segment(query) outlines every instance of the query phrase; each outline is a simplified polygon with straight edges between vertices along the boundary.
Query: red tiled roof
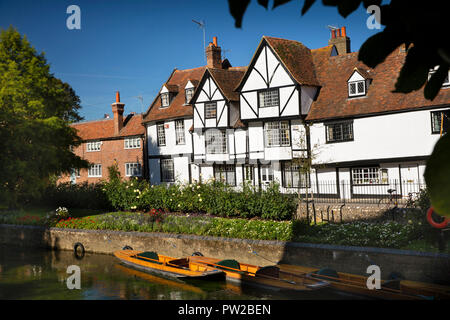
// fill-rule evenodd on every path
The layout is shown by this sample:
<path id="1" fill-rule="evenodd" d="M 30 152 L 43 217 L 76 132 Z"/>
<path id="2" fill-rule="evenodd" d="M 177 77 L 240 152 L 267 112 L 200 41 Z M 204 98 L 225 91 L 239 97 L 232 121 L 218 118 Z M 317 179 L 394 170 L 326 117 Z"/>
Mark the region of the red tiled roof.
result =
<path id="1" fill-rule="evenodd" d="M 316 77 L 314 66 L 311 53 L 311 50 L 298 41 L 284 39 L 272 37 L 264 36 L 264 38 L 274 51 L 280 60 L 286 67 L 291 75 L 298 83 L 302 85 L 319 86 L 320 84 Z"/>
<path id="2" fill-rule="evenodd" d="M 142 135 L 145 133 L 145 129 L 142 123 L 142 114 L 130 114 L 126 117 L 124 117 L 124 126 L 116 137 L 114 134 L 114 119 L 108 119 L 93 121 L 81 122 L 72 124 L 71 126 L 76 129 L 78 134 L 82 140 L 90 140 L 105 139 L 109 138 L 131 136 L 138 135 Z"/>
<path id="3" fill-rule="evenodd" d="M 193 110 L 191 105 L 185 105 L 185 92 L 184 88 L 189 80 L 195 85 L 195 81 L 199 81 L 205 71 L 206 67 L 198 67 L 198 68 L 182 70 L 175 69 L 170 77 L 165 84 L 172 86 L 177 86 L 179 92 L 173 97 L 169 106 L 164 108 L 160 108 L 161 104 L 160 94 L 158 94 L 146 113 L 143 118 L 143 122 L 172 119 L 176 118 L 191 117 L 193 116 Z"/>
<path id="4" fill-rule="evenodd" d="M 239 93 L 234 91 L 234 89 L 239 83 L 241 79 L 245 73 L 247 67 L 233 67 L 226 69 L 221 69 L 207 68 L 213 78 L 215 82 L 225 96 L 225 98 L 231 101 L 239 101 Z"/>
<path id="5" fill-rule="evenodd" d="M 442 89 L 433 101 L 425 100 L 422 89 L 407 94 L 399 93 L 393 93 L 398 76 L 405 59 L 406 53 L 398 49 L 389 55 L 384 62 L 378 65 L 375 69 L 371 69 L 358 60 L 358 52 L 334 56 L 330 56 L 332 45 L 319 49 L 311 50 L 317 77 L 322 87 L 317 99 L 312 105 L 306 120 L 321 120 L 373 114 L 433 106 L 445 105 L 450 103 L 450 88 Z M 348 86 L 347 81 L 356 67 L 366 74 L 362 76 L 368 76 L 373 79 L 367 90 L 366 96 L 352 98 L 348 98 Z"/>

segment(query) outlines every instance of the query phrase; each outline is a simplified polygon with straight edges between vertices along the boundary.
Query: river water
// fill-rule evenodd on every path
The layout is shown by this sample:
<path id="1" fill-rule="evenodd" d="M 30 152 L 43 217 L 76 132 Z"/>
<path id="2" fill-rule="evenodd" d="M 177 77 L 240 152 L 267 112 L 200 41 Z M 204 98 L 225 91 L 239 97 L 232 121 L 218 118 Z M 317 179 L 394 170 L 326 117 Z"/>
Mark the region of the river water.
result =
<path id="1" fill-rule="evenodd" d="M 93 254 L 86 253 L 82 260 L 76 259 L 71 251 L 51 251 L 18 247 L 0 246 L 0 300 L 7 299 L 51 299 L 74 300 L 121 299 L 178 300 L 188 299 L 192 300 L 211 299 L 226 300 L 239 299 L 243 300 L 264 299 L 298 299 L 303 300 L 358 299 L 358 297 L 337 293 L 327 289 L 319 291 L 311 291 L 299 293 L 281 293 L 272 290 L 233 284 L 223 281 L 208 281 L 200 280 L 185 282 L 141 272 L 124 266 L 113 255 Z M 73 265 L 78 266 L 81 272 L 81 289 L 69 289 L 67 285 L 67 278 L 71 276 L 73 272 L 67 272 L 68 267 Z"/>

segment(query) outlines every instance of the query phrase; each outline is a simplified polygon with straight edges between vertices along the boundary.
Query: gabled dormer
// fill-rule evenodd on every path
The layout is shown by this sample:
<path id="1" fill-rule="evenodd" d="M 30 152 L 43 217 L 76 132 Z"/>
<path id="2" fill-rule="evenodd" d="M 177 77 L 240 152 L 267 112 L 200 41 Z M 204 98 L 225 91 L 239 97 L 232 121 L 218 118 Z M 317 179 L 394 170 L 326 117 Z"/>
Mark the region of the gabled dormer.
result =
<path id="1" fill-rule="evenodd" d="M 222 128 L 234 126 L 239 117 L 237 104 L 239 100 L 239 95 L 233 90 L 244 73 L 245 68 L 233 68 L 231 67 L 225 70 L 219 69 L 207 68 L 191 101 L 194 108 L 194 128 L 209 128 L 220 127 Z"/>
<path id="2" fill-rule="evenodd" d="M 192 80 L 188 80 L 184 89 L 185 91 L 185 103 L 186 105 L 190 104 L 190 102 L 194 94 L 198 81 Z"/>
<path id="3" fill-rule="evenodd" d="M 259 44 L 246 72 L 235 90 L 240 93 L 240 115 L 242 120 L 253 120 L 269 118 L 279 118 L 296 117 L 307 114 L 318 89 L 320 85 L 316 77 L 311 51 L 298 41 L 289 40 L 264 36 Z"/>
<path id="4" fill-rule="evenodd" d="M 348 89 L 348 97 L 350 98 L 366 96 L 370 82 L 371 82 L 371 78 L 368 72 L 360 68 L 355 67 L 352 74 L 347 81 Z"/>
<path id="5" fill-rule="evenodd" d="M 160 108 L 165 108 L 169 106 L 171 102 L 178 92 L 178 86 L 174 85 L 172 85 L 164 84 L 160 92 L 161 105 Z"/>

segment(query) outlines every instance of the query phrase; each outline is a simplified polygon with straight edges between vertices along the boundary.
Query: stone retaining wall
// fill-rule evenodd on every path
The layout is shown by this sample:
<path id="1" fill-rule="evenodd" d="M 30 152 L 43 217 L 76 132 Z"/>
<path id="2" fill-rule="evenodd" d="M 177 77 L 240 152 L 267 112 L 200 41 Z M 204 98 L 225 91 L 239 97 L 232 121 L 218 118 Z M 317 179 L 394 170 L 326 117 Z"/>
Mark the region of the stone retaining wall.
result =
<path id="1" fill-rule="evenodd" d="M 72 250 L 75 242 L 81 242 L 88 252 L 109 254 L 127 245 L 136 250 L 152 250 L 162 254 L 177 257 L 187 256 L 198 250 L 205 255 L 225 259 L 235 259 L 242 262 L 264 266 L 279 263 L 293 264 L 320 268 L 329 267 L 338 271 L 366 275 L 366 270 L 369 265 L 376 264 L 381 268 L 382 278 L 386 279 L 391 272 L 399 272 L 409 279 L 418 281 L 433 282 L 450 285 L 450 255 L 426 253 L 402 250 L 325 245 L 272 241 L 237 239 L 171 234 L 65 229 L 30 226 L 0 225 L 0 245 L 14 245 L 62 250 Z"/>

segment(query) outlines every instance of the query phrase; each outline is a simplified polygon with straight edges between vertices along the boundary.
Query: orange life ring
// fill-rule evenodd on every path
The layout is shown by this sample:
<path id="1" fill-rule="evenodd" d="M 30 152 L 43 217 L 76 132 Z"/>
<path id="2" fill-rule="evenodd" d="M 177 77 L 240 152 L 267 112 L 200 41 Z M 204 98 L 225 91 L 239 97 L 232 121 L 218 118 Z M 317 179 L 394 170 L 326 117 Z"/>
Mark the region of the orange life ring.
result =
<path id="1" fill-rule="evenodd" d="M 445 218 L 445 220 L 443 222 L 439 223 L 437 223 L 433 220 L 432 215 L 433 211 L 434 211 L 433 207 L 430 207 L 427 212 L 427 220 L 431 226 L 432 226 L 435 228 L 441 229 L 446 227 L 450 222 L 450 218 Z"/>

